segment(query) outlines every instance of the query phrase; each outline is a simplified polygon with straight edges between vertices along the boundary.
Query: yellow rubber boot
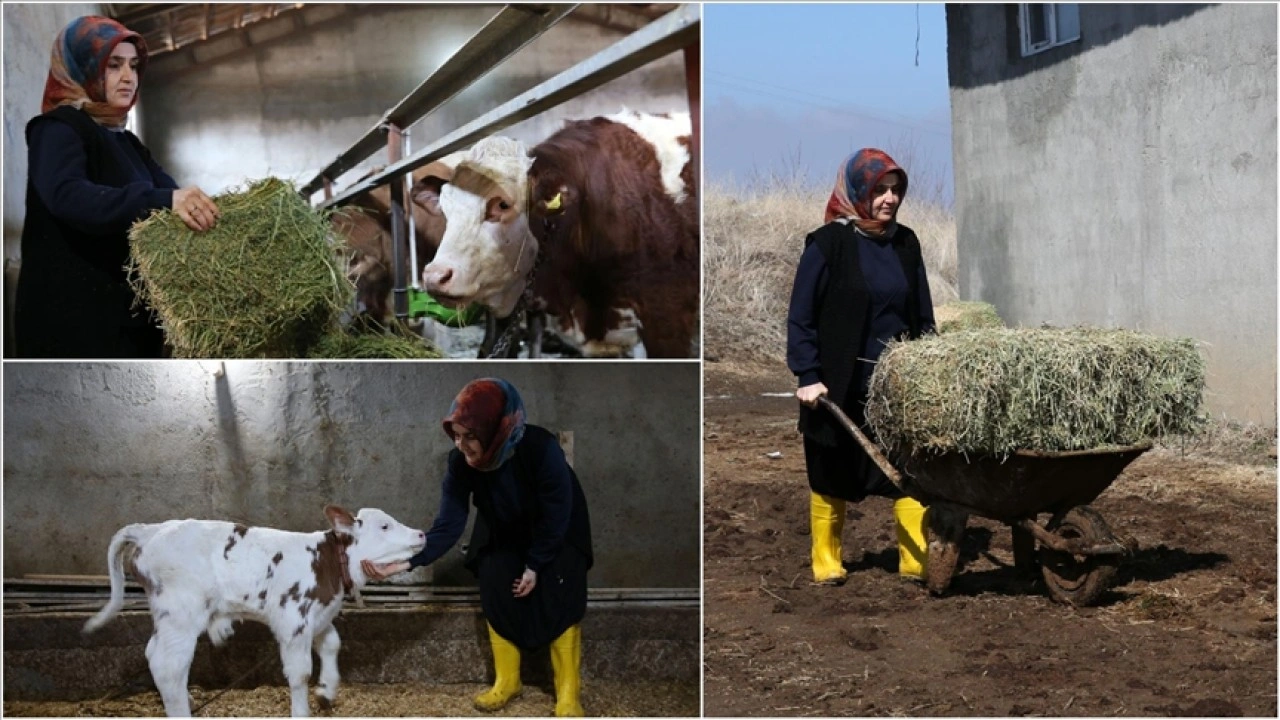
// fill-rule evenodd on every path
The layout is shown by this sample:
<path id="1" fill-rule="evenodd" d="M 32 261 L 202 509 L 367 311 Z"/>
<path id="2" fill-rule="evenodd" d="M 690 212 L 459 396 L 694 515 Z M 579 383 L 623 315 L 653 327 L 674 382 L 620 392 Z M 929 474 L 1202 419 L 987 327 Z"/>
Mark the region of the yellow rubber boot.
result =
<path id="1" fill-rule="evenodd" d="M 811 519 L 812 565 L 815 582 L 826 584 L 839 584 L 845 581 L 847 575 L 842 562 L 842 536 L 844 524 L 846 504 L 844 500 L 811 492 Z"/>
<path id="2" fill-rule="evenodd" d="M 906 579 L 925 581 L 927 556 L 927 509 L 913 498 L 905 497 L 894 502 L 894 512 L 899 550 L 899 574 Z"/>
<path id="3" fill-rule="evenodd" d="M 584 711 L 579 700 L 580 688 L 581 637 L 580 625 L 573 625 L 551 643 L 550 652 L 553 671 L 556 697 L 555 717 L 584 717 Z"/>
<path id="4" fill-rule="evenodd" d="M 494 656 L 495 682 L 493 687 L 474 698 L 473 703 L 476 708 L 483 711 L 496 711 L 506 706 L 511 700 L 520 695 L 522 688 L 520 677 L 520 653 L 519 648 L 499 635 L 489 626 L 489 635 Z"/>

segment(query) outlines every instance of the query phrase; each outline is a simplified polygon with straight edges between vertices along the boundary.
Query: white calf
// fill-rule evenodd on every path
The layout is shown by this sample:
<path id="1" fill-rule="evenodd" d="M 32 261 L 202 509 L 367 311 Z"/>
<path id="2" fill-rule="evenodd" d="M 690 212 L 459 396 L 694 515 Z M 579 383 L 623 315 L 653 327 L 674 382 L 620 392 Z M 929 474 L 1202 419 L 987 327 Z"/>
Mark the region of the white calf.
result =
<path id="1" fill-rule="evenodd" d="M 203 632 L 218 646 L 233 634 L 233 621 L 251 619 L 268 625 L 279 642 L 284 672 L 290 686 L 292 716 L 309 715 L 307 688 L 312 668 L 311 652 L 314 647 L 322 663 L 316 694 L 322 706 L 333 704 L 340 678 L 336 662 L 341 640 L 332 625 L 347 592 L 368 582 L 360 564 L 365 559 L 380 563 L 407 560 L 425 545 L 425 533 L 406 527 L 380 509 L 364 508 L 354 517 L 344 508 L 328 505 L 324 511 L 333 529 L 325 532 L 301 533 L 240 525 L 224 521 L 172 520 L 159 524 L 129 524 L 114 535 L 107 552 L 112 594 L 107 606 L 85 624 L 84 632 L 92 632 L 116 615 L 123 604 L 123 583 L 127 561 L 136 580 L 146 591 L 155 630 L 145 650 L 153 677 L 169 716 L 190 716 L 188 674 L 199 635 Z"/>

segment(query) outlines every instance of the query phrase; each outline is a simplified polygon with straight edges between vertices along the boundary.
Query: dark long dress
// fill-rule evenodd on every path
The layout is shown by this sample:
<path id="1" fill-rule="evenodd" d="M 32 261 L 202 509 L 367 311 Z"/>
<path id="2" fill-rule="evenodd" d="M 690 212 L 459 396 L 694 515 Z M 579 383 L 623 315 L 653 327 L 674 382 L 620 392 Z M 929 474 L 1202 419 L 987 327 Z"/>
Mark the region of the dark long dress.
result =
<path id="1" fill-rule="evenodd" d="M 466 527 L 469 499 L 477 509 L 477 519 L 467 553 L 466 566 L 478 575 L 484 616 L 499 635 L 527 651 L 544 647 L 585 616 L 587 595 L 586 575 L 593 562 L 589 517 L 583 491 L 554 436 L 543 428 L 529 425 L 512 458 L 491 473 L 472 469 L 456 449 L 449 454 L 440 510 L 428 534 L 425 548 L 409 562 L 413 568 L 430 564 L 455 544 Z M 515 598 L 511 588 L 527 567 L 538 573 L 535 589 L 526 598 Z"/>
<path id="2" fill-rule="evenodd" d="M 21 246 L 22 264 L 15 297 L 15 349 L 18 356 L 36 358 L 100 358 L 161 357 L 164 339 L 152 313 L 144 308 L 134 308 L 135 296 L 127 284 L 125 268 L 129 253 L 128 228 L 155 209 L 170 208 L 175 184 L 132 133 L 103 128 L 82 111 L 64 105 L 31 120 L 26 129 L 29 157 L 26 210 Z"/>

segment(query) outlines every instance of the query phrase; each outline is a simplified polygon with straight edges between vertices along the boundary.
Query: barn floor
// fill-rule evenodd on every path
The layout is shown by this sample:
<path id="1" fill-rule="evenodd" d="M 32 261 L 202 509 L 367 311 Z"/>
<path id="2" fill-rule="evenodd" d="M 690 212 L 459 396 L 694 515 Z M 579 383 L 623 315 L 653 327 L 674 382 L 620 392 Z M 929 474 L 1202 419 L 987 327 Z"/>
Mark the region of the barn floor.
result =
<path id="1" fill-rule="evenodd" d="M 498 713 L 481 713 L 472 707 L 470 698 L 487 688 L 478 684 L 342 684 L 332 715 L 348 717 L 382 717 L 550 716 L 555 705 L 551 688 L 526 686 L 522 695 Z M 697 683 L 599 681 L 584 682 L 581 700 L 588 715 L 608 717 L 686 717 L 699 715 L 699 696 Z M 10 717 L 59 717 L 164 716 L 163 706 L 157 692 L 152 691 L 118 699 L 76 702 L 3 702 L 4 715 Z M 289 693 L 285 687 L 264 686 L 252 689 L 227 691 L 195 715 L 208 717 L 289 716 Z M 218 692 L 192 688 L 192 710 L 215 696 Z M 323 715 L 312 700 L 312 712 Z"/>
<path id="2" fill-rule="evenodd" d="M 1277 716 L 1276 641 L 1277 524 L 1275 447 L 1269 440 L 1237 456 L 1155 449 L 1135 462 L 1093 505 L 1116 531 L 1138 539 L 1141 550 L 1121 565 L 1115 584 L 1096 607 L 1076 610 L 1050 601 L 1040 581 L 1014 578 L 1009 529 L 986 520 L 971 520 L 962 549 L 962 568 L 943 598 L 898 579 L 890 502 L 876 497 L 850 508 L 843 541 L 849 581 L 841 587 L 816 587 L 809 580 L 808 494 L 793 397 L 761 397 L 761 393 L 791 393 L 795 383 L 784 371 L 729 374 L 709 364 L 705 387 L 704 645 L 705 709 L 707 716 L 958 716 Z M 777 461 L 764 454 L 780 450 Z"/>

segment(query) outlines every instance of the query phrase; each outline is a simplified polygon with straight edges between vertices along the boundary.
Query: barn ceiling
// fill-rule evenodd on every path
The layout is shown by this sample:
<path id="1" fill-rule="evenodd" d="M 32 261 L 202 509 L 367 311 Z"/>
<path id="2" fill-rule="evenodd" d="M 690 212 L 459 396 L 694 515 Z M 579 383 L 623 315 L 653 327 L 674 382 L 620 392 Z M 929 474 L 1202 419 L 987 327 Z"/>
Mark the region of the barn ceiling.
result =
<path id="1" fill-rule="evenodd" d="M 249 28 L 267 21 L 288 17 L 292 20 L 282 33 L 271 33 L 272 39 L 304 30 L 309 26 L 308 16 L 300 11 L 307 7 L 307 3 L 266 4 L 211 3 L 184 3 L 180 4 L 105 4 L 107 14 L 144 36 L 151 55 L 156 56 L 204 43 L 220 36 L 239 34 L 245 47 L 251 44 Z M 677 7 L 677 3 L 647 4 L 582 4 L 568 18 L 623 33 L 631 33 Z M 311 3 L 312 7 L 324 5 L 326 19 L 359 11 L 361 6 L 355 4 Z"/>

